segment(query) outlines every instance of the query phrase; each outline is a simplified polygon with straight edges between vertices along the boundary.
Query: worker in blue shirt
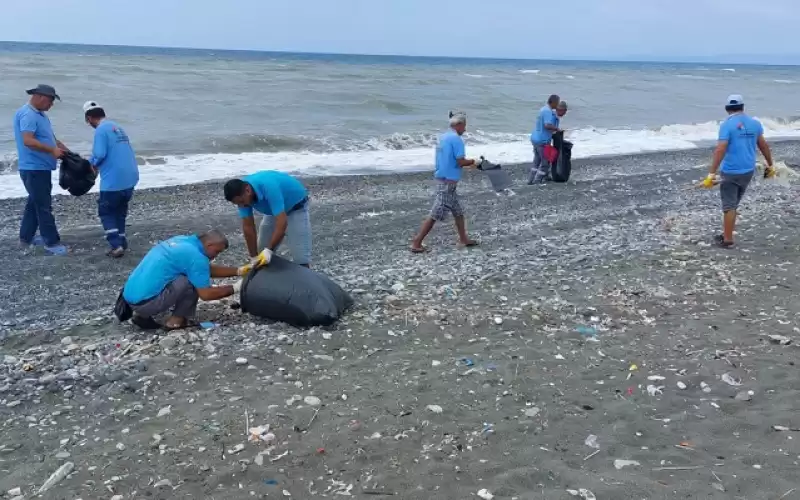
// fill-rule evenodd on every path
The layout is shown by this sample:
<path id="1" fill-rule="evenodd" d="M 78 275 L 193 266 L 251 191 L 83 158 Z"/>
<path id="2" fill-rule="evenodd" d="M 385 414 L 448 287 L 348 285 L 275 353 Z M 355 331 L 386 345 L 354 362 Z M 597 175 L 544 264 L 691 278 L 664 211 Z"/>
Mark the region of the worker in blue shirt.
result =
<path id="1" fill-rule="evenodd" d="M 61 242 L 60 237 L 52 211 L 52 173 L 57 167 L 57 161 L 68 150 L 65 145 L 56 139 L 50 120 L 45 113 L 51 109 L 55 101 L 61 99 L 51 85 L 41 84 L 26 92 L 30 97 L 29 101 L 16 112 L 13 123 L 18 156 L 18 170 L 28 196 L 20 228 L 20 244 L 25 250 L 33 246 L 42 246 L 49 255 L 67 255 L 67 249 Z"/>
<path id="2" fill-rule="evenodd" d="M 241 219 L 244 239 L 253 264 L 261 264 L 286 238 L 292 259 L 295 263 L 310 268 L 311 256 L 311 232 L 308 205 L 309 201 L 307 191 L 301 182 L 290 175 L 283 172 L 267 170 L 255 173 L 240 179 L 229 180 L 224 186 L 224 195 L 226 200 L 236 205 Z M 258 231 L 255 226 L 254 210 L 264 215 Z"/>
<path id="3" fill-rule="evenodd" d="M 86 123 L 95 129 L 92 154 L 89 161 L 98 172 L 100 177 L 100 193 L 98 201 L 98 212 L 110 249 L 107 255 L 116 258 L 122 257 L 128 247 L 128 240 L 126 234 L 126 221 L 130 202 L 133 196 L 134 189 L 139 180 L 139 172 L 135 154 L 128 136 L 122 127 L 115 122 L 107 119 L 104 109 L 95 101 L 87 101 L 83 107 Z"/>
<path id="4" fill-rule="evenodd" d="M 534 159 L 530 173 L 528 185 L 543 184 L 550 170 L 551 165 L 545 156 L 545 147 L 550 145 L 553 134 L 559 131 L 559 117 L 556 112 L 561 98 L 557 95 L 553 94 L 547 99 L 547 104 L 540 109 L 532 132 L 530 138 L 534 151 Z"/>

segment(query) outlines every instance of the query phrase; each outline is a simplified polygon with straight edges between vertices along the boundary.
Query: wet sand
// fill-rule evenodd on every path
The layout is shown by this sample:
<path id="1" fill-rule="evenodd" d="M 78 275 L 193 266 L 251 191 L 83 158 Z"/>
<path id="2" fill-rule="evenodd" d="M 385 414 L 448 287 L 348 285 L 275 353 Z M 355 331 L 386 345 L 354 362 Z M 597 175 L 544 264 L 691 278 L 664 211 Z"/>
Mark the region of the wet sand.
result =
<path id="1" fill-rule="evenodd" d="M 315 265 L 355 295 L 357 306 L 334 328 L 301 330 L 240 315 L 227 301 L 201 305 L 200 319 L 217 323 L 217 328 L 157 336 L 114 324 L 109 311 L 124 278 L 153 242 L 168 236 L 218 227 L 230 234 L 233 248 L 220 259 L 233 265 L 245 258 L 235 212 L 222 198 L 219 182 L 137 192 L 131 220 L 132 252 L 120 261 L 107 260 L 93 197 L 57 199 L 58 221 L 73 255 L 62 260 L 21 254 L 16 247 L 20 200 L 0 200 L 0 249 L 5 257 L 0 288 L 0 494 L 17 487 L 31 495 L 61 464 L 72 463 L 75 469 L 43 498 L 341 498 L 463 499 L 491 495 L 496 499 L 564 499 L 592 495 L 599 499 L 681 498 L 800 499 L 795 479 L 800 461 L 797 352 L 798 188 L 759 182 L 747 193 L 735 250 L 720 250 L 709 245 L 720 224 L 717 193 L 684 188 L 702 177 L 708 150 L 576 161 L 569 185 L 523 186 L 526 166 L 509 167 L 517 183 L 515 196 L 499 196 L 488 190 L 480 172 L 469 173 L 460 188 L 471 234 L 482 241 L 478 249 L 458 250 L 451 222 L 435 227 L 427 255 L 410 255 L 407 245 L 431 205 L 429 174 L 310 179 Z M 247 442 L 246 420 L 251 427 L 270 424 L 274 442 Z M 800 156 L 797 143 L 776 144 L 776 158 L 796 163 Z"/>

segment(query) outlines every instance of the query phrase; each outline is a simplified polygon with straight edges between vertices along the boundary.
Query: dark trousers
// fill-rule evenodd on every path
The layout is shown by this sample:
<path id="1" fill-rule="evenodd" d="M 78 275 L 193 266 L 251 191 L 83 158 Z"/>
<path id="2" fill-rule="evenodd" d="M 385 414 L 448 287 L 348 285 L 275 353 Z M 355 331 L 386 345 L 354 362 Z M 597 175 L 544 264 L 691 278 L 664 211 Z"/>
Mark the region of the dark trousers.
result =
<path id="1" fill-rule="evenodd" d="M 126 220 L 128 213 L 129 203 L 133 196 L 134 188 L 117 191 L 101 191 L 98 200 L 98 212 L 105 234 L 107 240 L 112 249 L 120 248 L 127 248 L 126 227 Z"/>
<path id="2" fill-rule="evenodd" d="M 20 241 L 31 245 L 38 230 L 46 246 L 54 246 L 60 244 L 60 238 L 52 211 L 52 173 L 48 170 L 21 170 L 19 173 L 28 195 L 20 228 Z"/>

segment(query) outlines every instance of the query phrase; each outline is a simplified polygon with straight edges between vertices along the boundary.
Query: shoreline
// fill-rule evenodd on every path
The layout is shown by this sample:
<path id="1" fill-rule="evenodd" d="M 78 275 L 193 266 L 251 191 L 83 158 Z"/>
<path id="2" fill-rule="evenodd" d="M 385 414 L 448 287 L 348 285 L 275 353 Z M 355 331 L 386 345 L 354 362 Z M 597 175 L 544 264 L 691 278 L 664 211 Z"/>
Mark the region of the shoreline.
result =
<path id="1" fill-rule="evenodd" d="M 20 200 L 0 200 L 0 249 L 7 258 L 0 278 L 0 491 L 34 492 L 58 467 L 71 462 L 75 470 L 43 498 L 226 498 L 297 498 L 393 496 L 411 500 L 463 500 L 485 488 L 497 499 L 572 498 L 570 490 L 588 489 L 598 498 L 778 498 L 793 489 L 800 456 L 796 402 L 800 394 L 796 324 L 800 307 L 798 200 L 800 188 L 757 180 L 744 199 L 735 250 L 718 250 L 709 243 L 720 222 L 718 193 L 685 188 L 704 175 L 708 152 L 681 152 L 574 162 L 570 184 L 525 187 L 526 165 L 507 167 L 516 183 L 514 197 L 491 193 L 481 172 L 469 172 L 459 187 L 471 235 L 482 240 L 477 249 L 458 250 L 451 221 L 436 226 L 429 239 L 430 254 L 413 256 L 406 248 L 431 204 L 431 173 L 305 179 L 311 193 L 314 265 L 355 296 L 356 306 L 331 328 L 302 330 L 240 314 L 229 302 L 201 303 L 198 320 L 215 322 L 215 328 L 153 335 L 111 321 L 111 307 L 124 278 L 155 240 L 217 226 L 229 235 L 232 247 L 219 258 L 226 265 L 246 259 L 235 209 L 222 198 L 220 181 L 139 191 L 133 201 L 130 226 L 131 252 L 119 261 L 106 258 L 93 195 L 56 202 L 57 217 L 71 255 L 63 259 L 21 255 L 16 246 Z M 775 158 L 796 164 L 800 144 L 775 144 Z M 274 441 L 249 440 L 244 427 L 269 425 Z M 770 334 L 786 337 L 788 345 L 770 339 Z"/>

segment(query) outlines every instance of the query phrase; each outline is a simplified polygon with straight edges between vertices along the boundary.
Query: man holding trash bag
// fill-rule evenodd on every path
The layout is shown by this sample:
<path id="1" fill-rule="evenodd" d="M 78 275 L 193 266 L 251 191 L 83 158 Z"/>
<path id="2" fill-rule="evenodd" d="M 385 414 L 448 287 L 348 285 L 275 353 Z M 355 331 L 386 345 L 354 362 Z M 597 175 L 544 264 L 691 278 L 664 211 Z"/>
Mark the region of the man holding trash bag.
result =
<path id="1" fill-rule="evenodd" d="M 159 243 L 149 251 L 129 276 L 118 301 L 124 301 L 132 314 L 132 322 L 143 329 L 154 329 L 162 327 L 153 317 L 171 310 L 171 314 L 163 326 L 169 330 L 187 327 L 190 319 L 194 317 L 199 299 L 206 301 L 218 300 L 238 293 L 241 287 L 241 279 L 232 285 L 211 286 L 211 278 L 225 278 L 248 275 L 252 268 L 251 263 L 238 268 L 219 266 L 211 263 L 217 256 L 228 248 L 228 239 L 217 229 L 198 235 L 176 236 Z M 265 254 L 265 265 L 271 254 Z"/>
<path id="2" fill-rule="evenodd" d="M 559 119 L 556 112 L 560 101 L 560 97 L 554 94 L 549 97 L 546 105 L 541 108 L 537 117 L 533 131 L 530 137 L 531 142 L 534 149 L 534 159 L 529 176 L 528 185 L 543 184 L 550 170 L 551 162 L 545 157 L 545 149 L 551 142 L 553 134 L 559 131 Z"/>
<path id="3" fill-rule="evenodd" d="M 286 238 L 292 259 L 295 263 L 305 267 L 310 267 L 311 259 L 311 231 L 308 207 L 309 200 L 307 191 L 299 180 L 283 172 L 267 170 L 255 173 L 240 179 L 229 180 L 224 186 L 224 195 L 226 200 L 236 205 L 242 220 L 242 229 L 248 252 L 254 265 L 262 265 L 265 258 L 264 250 L 275 251 Z M 258 230 L 255 225 L 254 210 L 264 215 Z"/>
<path id="4" fill-rule="evenodd" d="M 725 108 L 729 116 L 720 126 L 717 146 L 714 153 L 708 176 L 701 184 L 706 188 L 712 188 L 717 182 L 716 176 L 718 169 L 722 175 L 719 181 L 723 218 L 723 232 L 714 238 L 715 243 L 722 248 L 728 248 L 734 246 L 734 232 L 738 207 L 753 177 L 756 167 L 756 147 L 764 155 L 767 165 L 764 176 L 772 177 L 774 173 L 771 151 L 763 135 L 764 131 L 760 122 L 744 113 L 744 101 L 741 95 L 734 94 L 728 97 Z"/>

